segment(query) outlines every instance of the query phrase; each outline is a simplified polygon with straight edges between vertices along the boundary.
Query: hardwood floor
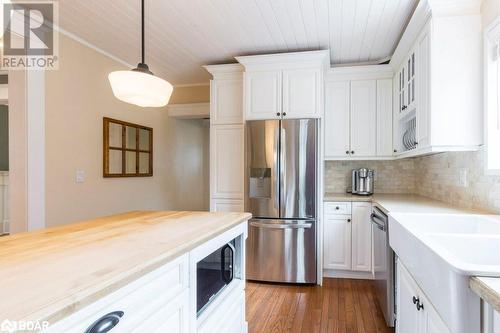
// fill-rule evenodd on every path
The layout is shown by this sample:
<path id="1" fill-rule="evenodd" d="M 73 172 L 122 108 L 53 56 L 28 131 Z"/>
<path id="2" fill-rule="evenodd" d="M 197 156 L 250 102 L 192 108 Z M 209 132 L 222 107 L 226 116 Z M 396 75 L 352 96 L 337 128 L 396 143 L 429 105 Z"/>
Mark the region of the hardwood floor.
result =
<path id="1" fill-rule="evenodd" d="M 393 329 L 386 327 L 382 312 L 375 298 L 373 281 L 363 280 L 336 279 L 325 279 L 322 287 L 316 286 L 304 286 L 247 282 L 246 297 L 246 317 L 249 324 L 249 333 L 301 332 L 305 333 L 316 332 L 341 333 L 393 333 Z"/>

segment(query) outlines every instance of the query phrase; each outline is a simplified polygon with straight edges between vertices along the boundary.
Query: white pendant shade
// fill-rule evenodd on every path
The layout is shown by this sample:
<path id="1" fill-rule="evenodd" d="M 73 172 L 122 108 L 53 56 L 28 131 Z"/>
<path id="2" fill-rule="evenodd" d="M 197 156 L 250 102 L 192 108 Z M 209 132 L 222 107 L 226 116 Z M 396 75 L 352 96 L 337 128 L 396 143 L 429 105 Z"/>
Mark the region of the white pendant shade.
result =
<path id="1" fill-rule="evenodd" d="M 138 71 L 126 70 L 128 71 L 116 71 L 109 74 L 108 78 L 110 82 L 114 96 L 118 99 L 131 104 L 137 105 L 141 107 L 161 107 L 167 105 L 173 91 L 173 86 L 168 82 L 151 74 Z"/>

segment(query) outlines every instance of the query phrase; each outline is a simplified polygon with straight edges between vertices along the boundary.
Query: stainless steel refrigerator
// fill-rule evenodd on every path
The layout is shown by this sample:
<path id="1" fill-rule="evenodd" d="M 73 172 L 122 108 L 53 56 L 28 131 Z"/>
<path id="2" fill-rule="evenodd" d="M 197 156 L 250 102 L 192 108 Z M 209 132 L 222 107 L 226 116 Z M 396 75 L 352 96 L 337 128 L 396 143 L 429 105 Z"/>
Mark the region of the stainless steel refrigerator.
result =
<path id="1" fill-rule="evenodd" d="M 247 278 L 251 280 L 297 283 L 317 283 L 316 265 L 317 171 L 317 159 L 318 149 L 317 140 L 318 122 L 314 119 L 298 119 L 296 120 L 268 120 L 247 122 L 248 128 L 248 192 L 249 207 L 253 217 L 249 223 L 249 235 L 247 241 Z"/>

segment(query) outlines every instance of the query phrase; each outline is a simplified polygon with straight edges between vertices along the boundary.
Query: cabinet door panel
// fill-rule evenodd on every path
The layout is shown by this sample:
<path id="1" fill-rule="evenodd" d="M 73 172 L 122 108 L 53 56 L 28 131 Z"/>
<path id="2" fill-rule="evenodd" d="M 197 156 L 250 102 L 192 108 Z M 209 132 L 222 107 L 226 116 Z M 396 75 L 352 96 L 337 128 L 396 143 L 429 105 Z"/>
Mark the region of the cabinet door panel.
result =
<path id="1" fill-rule="evenodd" d="M 421 312 L 417 311 L 415 304 L 413 302 L 413 297 L 418 297 L 417 289 L 408 273 L 402 267 L 398 261 L 397 268 L 397 298 L 396 302 L 397 306 L 397 310 L 396 333 L 421 333 Z"/>
<path id="2" fill-rule="evenodd" d="M 418 61 L 417 66 L 418 76 L 416 84 L 418 84 L 417 91 L 417 100 L 418 104 L 417 109 L 417 136 L 418 148 L 424 148 L 430 146 L 430 115 L 429 117 L 430 108 L 430 43 L 428 34 L 425 34 L 420 38 L 417 56 Z"/>
<path id="3" fill-rule="evenodd" d="M 370 218 L 371 212 L 371 203 L 367 202 L 357 202 L 352 204 L 352 270 L 357 271 L 371 271 L 372 267 L 371 224 Z"/>
<path id="4" fill-rule="evenodd" d="M 282 75 L 281 71 L 256 71 L 254 72 L 247 72 L 244 74 L 245 80 L 245 114 L 247 120 L 272 119 L 281 118 L 276 114 L 281 113 L 282 85 Z"/>
<path id="5" fill-rule="evenodd" d="M 392 143 L 392 132 L 393 128 L 392 123 L 392 79 L 387 79 L 385 80 L 377 80 L 377 112 L 377 156 L 392 156 L 393 152 Z"/>
<path id="6" fill-rule="evenodd" d="M 337 82 L 330 82 L 326 83 L 326 90 L 325 125 L 324 131 L 325 143 L 325 157 L 329 158 L 336 157 L 346 157 L 350 156 L 346 152 L 350 151 L 350 85 L 349 81 L 341 81 Z"/>
<path id="7" fill-rule="evenodd" d="M 427 301 L 427 307 L 424 306 L 425 310 L 423 314 L 425 322 L 424 325 L 424 331 L 421 333 L 450 333 L 448 328 L 438 314 L 434 308 Z"/>
<path id="8" fill-rule="evenodd" d="M 351 98 L 350 102 L 351 108 L 351 153 L 354 152 L 352 157 L 369 156 L 376 156 L 376 80 L 362 80 L 360 81 L 351 81 Z"/>
<path id="9" fill-rule="evenodd" d="M 242 103 L 243 87 L 242 80 L 217 80 L 219 81 L 212 80 L 211 85 L 211 117 L 210 121 L 212 125 L 221 124 L 239 124 L 243 123 L 243 110 Z"/>
<path id="10" fill-rule="evenodd" d="M 350 215 L 325 215 L 324 222 L 324 235 L 323 239 L 324 257 L 324 269 L 351 270 L 351 228 Z"/>
<path id="11" fill-rule="evenodd" d="M 211 175 L 210 180 L 210 186 L 211 198 L 236 199 L 244 200 L 244 125 L 217 125 L 211 127 L 210 133 L 211 137 L 210 142 L 211 147 L 210 170 Z"/>
<path id="12" fill-rule="evenodd" d="M 322 78 L 320 69 L 297 69 L 293 70 L 287 70 L 283 71 L 283 111 L 286 115 L 285 118 L 304 118 L 319 117 L 320 115 L 321 82 Z"/>
<path id="13" fill-rule="evenodd" d="M 212 199 L 211 202 L 211 211 L 214 212 L 244 212 L 244 204 L 243 200 L 221 199 Z"/>

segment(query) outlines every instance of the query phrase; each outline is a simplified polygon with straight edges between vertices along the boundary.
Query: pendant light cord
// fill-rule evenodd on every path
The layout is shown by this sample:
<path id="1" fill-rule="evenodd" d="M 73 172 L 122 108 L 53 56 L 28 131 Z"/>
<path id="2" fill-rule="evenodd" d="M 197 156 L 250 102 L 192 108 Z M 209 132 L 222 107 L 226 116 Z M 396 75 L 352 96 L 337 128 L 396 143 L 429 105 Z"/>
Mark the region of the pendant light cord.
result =
<path id="1" fill-rule="evenodd" d="M 141 15 L 142 39 L 142 63 L 145 64 L 145 0 L 141 0 Z"/>

